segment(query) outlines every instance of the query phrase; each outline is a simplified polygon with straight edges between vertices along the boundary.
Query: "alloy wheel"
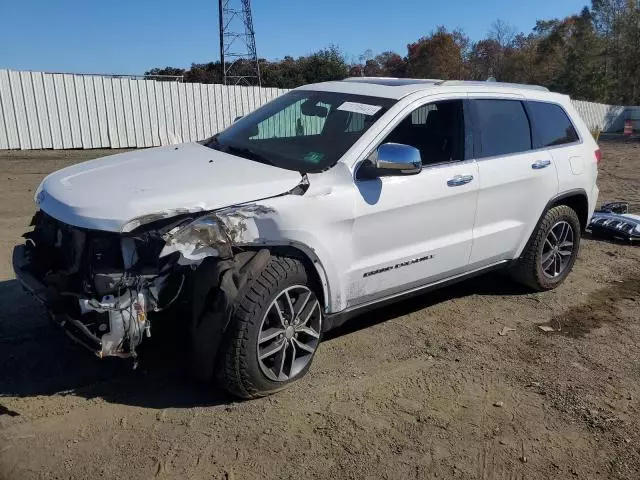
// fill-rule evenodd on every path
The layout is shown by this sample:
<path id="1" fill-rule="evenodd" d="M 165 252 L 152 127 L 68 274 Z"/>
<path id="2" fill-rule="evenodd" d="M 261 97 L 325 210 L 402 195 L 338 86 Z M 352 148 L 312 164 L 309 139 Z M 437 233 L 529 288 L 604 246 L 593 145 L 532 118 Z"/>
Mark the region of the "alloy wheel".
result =
<path id="1" fill-rule="evenodd" d="M 319 343 L 321 330 L 322 314 L 320 304 L 314 293 L 307 286 L 297 285 L 285 289 L 273 300 L 262 320 L 257 345 L 257 354 L 260 368 L 268 379 L 278 382 L 284 382 L 296 376 L 309 364 Z"/>
<path id="2" fill-rule="evenodd" d="M 572 226 L 566 221 L 559 221 L 553 225 L 546 238 L 544 244 L 541 257 L 541 267 L 546 277 L 555 278 L 561 275 L 565 271 L 571 260 L 574 249 L 574 231 Z"/>

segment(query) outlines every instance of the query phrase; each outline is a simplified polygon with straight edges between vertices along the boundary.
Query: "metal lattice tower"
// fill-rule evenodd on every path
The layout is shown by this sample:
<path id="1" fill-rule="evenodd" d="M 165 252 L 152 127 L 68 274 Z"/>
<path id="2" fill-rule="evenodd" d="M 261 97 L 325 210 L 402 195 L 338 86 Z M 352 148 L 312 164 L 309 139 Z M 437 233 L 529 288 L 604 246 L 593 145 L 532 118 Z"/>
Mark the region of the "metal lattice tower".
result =
<path id="1" fill-rule="evenodd" d="M 250 0 L 219 0 L 220 55 L 224 83 L 232 85 L 242 84 L 249 85 L 261 85 L 260 69 L 257 55 Z"/>

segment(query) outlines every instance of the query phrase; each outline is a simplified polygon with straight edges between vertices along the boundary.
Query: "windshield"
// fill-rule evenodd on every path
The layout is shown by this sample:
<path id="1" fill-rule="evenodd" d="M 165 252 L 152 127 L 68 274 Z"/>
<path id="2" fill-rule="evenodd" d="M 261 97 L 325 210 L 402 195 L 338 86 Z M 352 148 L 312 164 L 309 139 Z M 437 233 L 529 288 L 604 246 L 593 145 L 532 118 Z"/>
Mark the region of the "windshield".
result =
<path id="1" fill-rule="evenodd" d="M 202 143 L 207 147 L 282 168 L 306 173 L 323 171 L 334 165 L 345 153 L 395 101 L 391 99 L 339 93 L 305 90 L 296 90 L 283 95 L 239 120 L 222 132 Z"/>

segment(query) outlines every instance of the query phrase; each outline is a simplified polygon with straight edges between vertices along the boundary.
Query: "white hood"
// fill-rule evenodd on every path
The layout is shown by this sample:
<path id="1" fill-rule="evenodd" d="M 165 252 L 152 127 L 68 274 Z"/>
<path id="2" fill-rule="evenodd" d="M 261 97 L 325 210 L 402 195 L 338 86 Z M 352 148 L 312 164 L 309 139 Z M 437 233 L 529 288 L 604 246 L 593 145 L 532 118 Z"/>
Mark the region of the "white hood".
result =
<path id="1" fill-rule="evenodd" d="M 298 172 L 282 169 L 220 152 L 196 143 L 185 144 L 131 152 L 105 157 L 64 168 L 47 176 L 36 193 L 36 201 L 42 210 L 62 222 L 80 227 L 109 231 L 119 231 L 128 222 L 138 217 L 157 214 L 167 216 L 182 213 L 216 209 L 282 194 L 295 187 L 302 179 Z"/>

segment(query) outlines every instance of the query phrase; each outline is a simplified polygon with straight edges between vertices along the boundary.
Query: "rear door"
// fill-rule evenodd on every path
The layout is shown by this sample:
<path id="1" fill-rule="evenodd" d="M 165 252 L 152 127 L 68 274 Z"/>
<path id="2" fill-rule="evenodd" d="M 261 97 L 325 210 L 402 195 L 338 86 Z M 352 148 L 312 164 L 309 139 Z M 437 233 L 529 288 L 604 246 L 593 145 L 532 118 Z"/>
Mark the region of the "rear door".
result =
<path id="1" fill-rule="evenodd" d="M 470 266 L 480 266 L 514 258 L 531 234 L 549 200 L 558 193 L 558 177 L 553 158 L 548 150 L 535 150 L 529 115 L 522 98 L 488 97 L 470 99 L 474 137 L 474 149 L 479 171 L 479 190 L 476 219 L 474 225 Z"/>
<path id="2" fill-rule="evenodd" d="M 533 125 L 533 134 L 534 148 L 547 149 L 555 163 L 559 179 L 559 190 L 563 192 L 576 189 L 583 189 L 587 192 L 590 192 L 597 174 L 595 156 L 593 151 L 585 152 L 584 145 L 564 108 L 560 104 L 538 101 L 527 101 L 526 106 Z"/>

